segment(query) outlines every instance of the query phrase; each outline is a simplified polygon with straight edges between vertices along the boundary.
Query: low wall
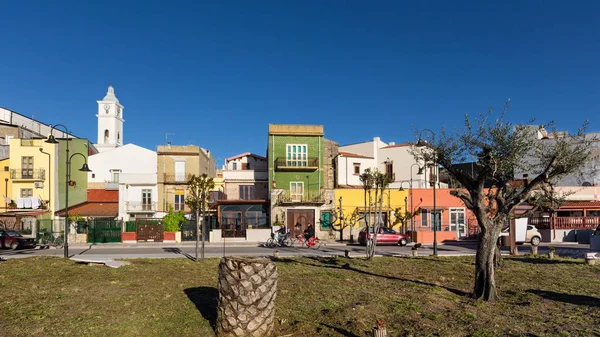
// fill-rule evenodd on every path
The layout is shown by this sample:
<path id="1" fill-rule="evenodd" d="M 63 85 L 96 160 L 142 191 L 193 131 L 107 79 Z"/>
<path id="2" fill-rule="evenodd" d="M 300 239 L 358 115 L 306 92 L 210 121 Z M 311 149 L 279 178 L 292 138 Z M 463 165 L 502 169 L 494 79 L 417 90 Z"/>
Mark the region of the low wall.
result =
<path id="1" fill-rule="evenodd" d="M 538 231 L 541 233 L 543 242 L 567 242 L 590 243 L 590 237 L 593 231 L 589 229 L 554 229 L 556 230 L 548 229 L 542 229 Z"/>
<path id="2" fill-rule="evenodd" d="M 69 243 L 87 243 L 87 234 L 69 234 Z"/>
<path id="3" fill-rule="evenodd" d="M 415 239 L 414 240 L 415 242 L 420 243 L 430 244 L 434 242 L 434 233 L 428 231 L 426 232 L 414 232 Z M 438 231 L 436 237 L 437 243 L 442 243 L 445 241 L 457 241 L 457 236 L 456 232 L 448 232 Z"/>
<path id="4" fill-rule="evenodd" d="M 122 243 L 137 243 L 137 233 L 135 232 L 122 232 Z"/>
<path id="5" fill-rule="evenodd" d="M 246 238 L 223 238 L 221 229 L 213 229 L 209 234 L 209 242 L 214 243 L 221 243 L 225 240 L 227 242 L 264 242 L 268 240 L 271 236 L 271 228 L 265 229 L 246 229 Z"/>

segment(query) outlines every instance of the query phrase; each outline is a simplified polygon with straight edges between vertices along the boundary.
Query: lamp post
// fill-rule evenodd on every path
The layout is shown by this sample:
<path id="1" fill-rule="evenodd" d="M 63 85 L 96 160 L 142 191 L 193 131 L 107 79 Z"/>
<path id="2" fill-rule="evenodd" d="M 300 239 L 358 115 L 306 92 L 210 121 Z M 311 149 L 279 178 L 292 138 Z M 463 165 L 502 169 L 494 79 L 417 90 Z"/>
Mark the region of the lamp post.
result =
<path id="1" fill-rule="evenodd" d="M 87 158 L 82 154 L 77 152 L 69 156 L 69 132 L 66 126 L 60 124 L 52 126 L 52 127 L 46 143 L 57 144 L 59 143 L 55 138 L 52 133 L 53 130 L 60 126 L 60 127 L 64 128 L 64 132 L 66 136 L 66 171 L 65 194 L 65 223 L 64 246 L 64 257 L 68 259 L 68 240 L 70 225 L 68 222 L 68 200 L 70 181 L 70 169 L 71 159 L 75 156 L 80 156 L 84 158 L 84 163 L 82 167 L 79 171 L 86 172 L 91 172 L 88 166 L 87 162 Z"/>
<path id="2" fill-rule="evenodd" d="M 433 166 L 435 171 L 434 175 L 433 188 L 433 213 L 432 211 L 433 227 L 434 238 L 433 247 L 433 255 L 436 256 L 438 255 L 437 250 L 437 220 L 436 197 L 437 172 L 437 163 L 436 154 L 434 150 L 433 155 Z M 428 129 L 423 129 L 419 134 L 419 138 L 416 146 L 426 146 L 427 142 L 422 139 L 421 134 L 424 132 L 429 132 L 431 135 L 431 139 L 435 139 L 435 134 L 432 130 Z"/>
<path id="3" fill-rule="evenodd" d="M 5 212 L 8 211 L 8 201 L 7 203 L 8 197 L 8 192 L 7 194 L 8 188 L 8 184 L 9 178 L 5 178 Z"/>

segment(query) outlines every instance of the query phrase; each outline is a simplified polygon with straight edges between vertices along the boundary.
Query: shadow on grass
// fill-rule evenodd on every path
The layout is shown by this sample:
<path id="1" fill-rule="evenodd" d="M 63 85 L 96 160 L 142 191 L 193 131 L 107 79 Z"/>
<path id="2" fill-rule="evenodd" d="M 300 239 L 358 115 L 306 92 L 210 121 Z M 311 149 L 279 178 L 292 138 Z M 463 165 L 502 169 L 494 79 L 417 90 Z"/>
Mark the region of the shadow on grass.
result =
<path id="1" fill-rule="evenodd" d="M 581 262 L 576 260 L 570 259 L 554 259 L 530 257 L 512 257 L 508 258 L 504 258 L 509 261 L 510 261 L 534 264 L 581 264 Z"/>
<path id="2" fill-rule="evenodd" d="M 456 295 L 464 297 L 471 297 L 470 293 L 461 290 L 422 281 L 386 275 L 381 275 L 358 269 L 350 265 L 350 263 L 346 263 L 341 266 L 337 265 L 338 260 L 330 258 L 320 257 L 312 256 L 314 257 L 304 257 L 305 259 L 309 259 L 318 262 L 320 264 L 315 264 L 303 262 L 296 259 L 285 258 L 281 259 L 277 259 L 274 261 L 285 263 L 297 263 L 315 267 L 343 270 L 347 270 L 371 276 L 380 277 L 393 280 L 403 281 L 433 287 L 440 287 Z"/>
<path id="3" fill-rule="evenodd" d="M 193 261 L 195 261 L 195 258 L 191 255 L 182 251 L 181 249 L 177 248 L 163 248 L 164 251 L 182 255 L 187 258 Z"/>
<path id="4" fill-rule="evenodd" d="M 203 317 L 208 320 L 213 330 L 216 331 L 217 310 L 218 302 L 218 298 L 219 294 L 217 289 L 213 287 L 198 287 L 194 288 L 189 288 L 184 290 L 185 294 L 187 295 L 191 302 L 195 304 L 196 307 Z"/>
<path id="5" fill-rule="evenodd" d="M 323 326 L 333 330 L 343 336 L 348 337 L 359 337 L 359 336 L 348 331 L 342 328 L 326 324 L 320 324 Z"/>
<path id="6" fill-rule="evenodd" d="M 524 292 L 537 295 L 550 300 L 562 302 L 571 304 L 580 305 L 584 305 L 592 307 L 600 307 L 600 299 L 594 297 L 583 295 L 574 295 L 545 290 L 529 289 Z"/>

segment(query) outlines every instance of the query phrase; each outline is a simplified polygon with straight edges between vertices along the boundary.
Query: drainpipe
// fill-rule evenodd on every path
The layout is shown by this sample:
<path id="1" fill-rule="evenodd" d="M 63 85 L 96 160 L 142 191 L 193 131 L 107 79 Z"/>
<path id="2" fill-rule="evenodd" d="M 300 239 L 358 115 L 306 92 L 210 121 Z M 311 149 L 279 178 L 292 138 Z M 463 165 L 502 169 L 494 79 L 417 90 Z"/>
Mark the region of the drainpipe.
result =
<path id="1" fill-rule="evenodd" d="M 321 155 L 320 146 L 320 136 L 318 139 L 318 154 L 319 166 L 323 166 Z M 322 171 L 321 172 L 321 168 L 318 168 L 318 190 L 320 193 L 320 188 L 321 178 L 320 180 L 321 176 L 320 175 Z"/>

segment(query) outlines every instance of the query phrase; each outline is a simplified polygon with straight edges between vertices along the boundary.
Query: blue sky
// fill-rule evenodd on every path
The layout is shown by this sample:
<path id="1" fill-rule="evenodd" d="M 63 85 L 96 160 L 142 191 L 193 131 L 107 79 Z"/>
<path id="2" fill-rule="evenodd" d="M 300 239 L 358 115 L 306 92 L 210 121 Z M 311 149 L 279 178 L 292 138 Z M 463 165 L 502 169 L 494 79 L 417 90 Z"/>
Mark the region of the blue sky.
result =
<path id="1" fill-rule="evenodd" d="M 509 97 L 513 105 L 507 118 L 514 122 L 555 120 L 560 129 L 574 130 L 589 118 L 591 131 L 600 131 L 600 3 L 596 1 L 505 1 L 498 3 L 447 1 L 214 1 L 103 1 L 15 1 L 3 3 L 0 36 L 0 105 L 50 124 L 63 123 L 79 136 L 96 142 L 96 101 L 102 98 L 111 82 L 125 110 L 124 141 L 153 149 L 165 142 L 165 133 L 173 144 L 197 144 L 212 151 L 220 164 L 227 157 L 247 151 L 265 155 L 268 123 L 324 124 L 326 137 L 346 145 L 379 136 L 385 141 L 401 142 L 415 139 L 411 127 L 438 130 L 444 125 L 451 128 L 462 124 L 464 113 L 475 114 L 492 106 L 500 110 Z"/>

